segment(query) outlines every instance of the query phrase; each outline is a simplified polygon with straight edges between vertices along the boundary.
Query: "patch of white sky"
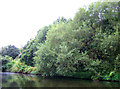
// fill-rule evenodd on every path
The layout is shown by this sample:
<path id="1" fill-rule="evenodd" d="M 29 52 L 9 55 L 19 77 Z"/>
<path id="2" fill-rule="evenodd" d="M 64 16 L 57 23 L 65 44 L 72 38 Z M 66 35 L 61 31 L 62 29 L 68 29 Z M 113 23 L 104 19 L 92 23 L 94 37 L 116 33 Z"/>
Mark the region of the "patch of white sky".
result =
<path id="1" fill-rule="evenodd" d="M 56 19 L 63 16 L 63 17 L 68 18 L 73 18 L 80 7 L 83 7 L 84 5 L 88 5 L 92 2 L 95 2 L 99 0 L 1 0 L 0 3 L 0 47 L 3 47 L 9 45 L 14 45 L 19 48 L 23 47 L 27 42 L 28 41 L 33 38 L 37 35 L 37 31 L 41 28 L 48 25 L 53 23 Z"/>

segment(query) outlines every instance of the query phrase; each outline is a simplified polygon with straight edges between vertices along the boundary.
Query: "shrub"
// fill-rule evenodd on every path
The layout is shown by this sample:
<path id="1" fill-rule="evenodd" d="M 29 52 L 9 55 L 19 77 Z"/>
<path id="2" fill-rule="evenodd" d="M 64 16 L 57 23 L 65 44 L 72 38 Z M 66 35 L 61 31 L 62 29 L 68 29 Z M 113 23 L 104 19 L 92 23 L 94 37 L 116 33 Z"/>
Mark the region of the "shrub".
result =
<path id="1" fill-rule="evenodd" d="M 0 55 L 0 60 L 2 63 L 2 70 L 3 72 L 7 71 L 7 63 L 11 63 L 12 58 L 6 55 L 5 57 L 4 57 Z"/>

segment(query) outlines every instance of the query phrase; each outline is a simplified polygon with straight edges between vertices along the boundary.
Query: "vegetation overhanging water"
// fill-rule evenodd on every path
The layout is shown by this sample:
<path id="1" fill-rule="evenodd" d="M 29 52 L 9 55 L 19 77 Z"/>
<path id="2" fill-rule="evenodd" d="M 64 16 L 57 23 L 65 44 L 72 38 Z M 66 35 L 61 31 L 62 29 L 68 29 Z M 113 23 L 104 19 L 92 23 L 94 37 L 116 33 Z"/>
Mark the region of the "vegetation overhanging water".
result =
<path id="1" fill-rule="evenodd" d="M 73 77 L 83 79 L 101 80 L 120 81 L 120 17 L 119 19 L 120 12 L 119 14 L 120 8 L 120 2 L 95 2 L 97 3 L 92 3 L 87 9 L 83 8 L 80 8 L 73 19 L 65 19 L 64 17 L 57 19 L 54 23 L 39 30 L 37 35 L 35 39 L 31 39 L 22 49 L 19 49 L 14 46 L 8 45 L 10 46 L 4 47 L 0 50 L 0 62 L 2 62 L 2 71 L 14 72 L 23 73 L 39 74 L 44 77 L 49 76 L 60 76 Z"/>
<path id="2" fill-rule="evenodd" d="M 114 87 L 112 88 L 116 87 L 120 87 L 120 84 L 117 82 L 100 81 L 82 80 L 80 79 L 68 78 L 61 78 L 63 77 L 59 78 L 57 77 L 53 78 L 55 77 L 49 78 L 45 78 L 38 76 L 40 75 L 35 75 L 25 74 L 15 73 L 3 72 L 2 75 L 2 87 L 14 87 L 12 88 L 16 87 L 24 89 L 24 88 L 29 87 Z"/>

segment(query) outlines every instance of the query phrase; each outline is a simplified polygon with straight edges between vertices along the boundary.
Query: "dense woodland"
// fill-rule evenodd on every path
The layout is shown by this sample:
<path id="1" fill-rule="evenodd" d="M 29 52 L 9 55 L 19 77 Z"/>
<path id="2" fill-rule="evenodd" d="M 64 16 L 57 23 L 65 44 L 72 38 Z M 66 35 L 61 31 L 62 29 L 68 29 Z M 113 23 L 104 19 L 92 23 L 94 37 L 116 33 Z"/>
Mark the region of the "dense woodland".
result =
<path id="1" fill-rule="evenodd" d="M 120 2 L 95 2 L 97 3 L 93 3 L 86 8 L 80 8 L 73 19 L 67 19 L 63 17 L 59 18 L 50 25 L 44 27 L 38 31 L 36 37 L 33 39 L 27 42 L 27 44 L 21 49 L 20 50 L 14 46 L 8 45 L 10 46 L 4 47 L 0 50 L 0 55 L 1 53 L 0 59 L 2 63 L 2 71 L 17 72 L 24 73 L 39 74 L 44 77 L 49 76 L 62 76 L 79 78 L 97 80 L 109 80 L 120 81 L 120 15 Z"/>

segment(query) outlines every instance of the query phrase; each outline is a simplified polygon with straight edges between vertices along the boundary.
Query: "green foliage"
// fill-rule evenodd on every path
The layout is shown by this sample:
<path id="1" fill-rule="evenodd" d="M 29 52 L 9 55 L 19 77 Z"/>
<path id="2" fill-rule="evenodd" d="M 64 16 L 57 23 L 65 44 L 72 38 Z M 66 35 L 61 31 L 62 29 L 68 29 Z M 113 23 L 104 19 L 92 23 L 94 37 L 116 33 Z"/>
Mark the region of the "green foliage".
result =
<path id="1" fill-rule="evenodd" d="M 44 43 L 46 39 L 46 37 L 47 31 L 52 27 L 50 26 L 45 26 L 45 27 L 41 29 L 37 32 L 37 36 L 35 38 L 36 43 Z"/>
<path id="2" fill-rule="evenodd" d="M 53 24 L 59 24 L 64 23 L 68 23 L 72 21 L 72 19 L 68 19 L 67 21 L 67 19 L 63 17 L 59 17 L 56 21 L 53 22 Z"/>
<path id="3" fill-rule="evenodd" d="M 25 64 L 27 64 L 29 66 L 34 66 L 35 62 L 34 60 L 35 54 L 34 54 L 37 50 L 37 46 L 45 42 L 46 38 L 47 31 L 49 30 L 51 26 L 45 26 L 44 28 L 39 30 L 36 37 L 34 37 L 36 38 L 29 41 L 28 42 L 23 48 L 22 52 L 20 56 L 20 58 L 21 62 L 25 62 Z"/>
<path id="4" fill-rule="evenodd" d="M 16 63 L 15 62 L 13 59 L 12 61 L 6 64 L 7 70 L 7 71 L 11 71 L 12 66 Z"/>
<path id="5" fill-rule="evenodd" d="M 18 48 L 17 48 L 13 45 L 14 46 L 8 45 L 10 46 L 3 47 L 0 51 L 0 55 L 4 56 L 7 55 L 13 58 L 14 60 L 19 54 L 20 53 Z"/>
<path id="6" fill-rule="evenodd" d="M 108 75 L 105 75 L 103 79 L 106 80 L 119 81 L 120 81 L 120 72 L 111 71 Z"/>
<path id="7" fill-rule="evenodd" d="M 52 25 L 46 26 L 38 31 L 37 35 L 34 39 L 29 41 L 23 48 L 21 52 L 20 58 L 17 61 L 17 58 L 13 64 L 12 63 L 12 62 L 7 64 L 7 68 L 12 70 L 14 72 L 32 73 L 35 74 L 35 73 L 40 74 L 43 76 L 67 76 L 97 80 L 97 79 L 102 80 L 115 80 L 119 81 L 120 80 L 119 76 L 120 76 L 120 28 L 120 22 L 118 16 L 119 6 L 117 2 L 113 3 L 107 2 L 99 2 L 95 3 L 93 3 L 86 9 L 84 8 L 80 8 L 79 10 L 76 14 L 73 20 L 69 19 L 68 20 L 63 17 L 62 18 L 58 18 Z M 31 67 L 31 66 L 35 66 L 36 67 Z"/>
<path id="8" fill-rule="evenodd" d="M 0 59 L 2 66 L 1 65 L 2 69 L 3 72 L 7 71 L 7 68 L 8 70 L 11 66 L 8 67 L 9 64 L 7 63 L 11 63 L 12 59 L 12 58 L 6 55 L 5 57 L 0 55 Z"/>
<path id="9" fill-rule="evenodd" d="M 66 19 L 62 18 L 58 19 L 51 27 L 49 31 L 47 32 L 46 41 L 42 45 L 38 46 L 38 50 L 36 53 L 35 61 L 36 61 L 37 72 L 43 75 L 44 76 L 53 76 L 57 75 L 68 76 L 82 76 L 80 75 L 82 72 L 86 73 L 90 73 L 89 78 L 94 79 L 103 79 L 106 74 L 110 76 L 109 74 L 111 71 L 115 71 L 115 75 L 114 78 L 116 78 L 119 68 L 119 57 L 120 49 L 119 45 L 120 45 L 119 39 L 120 35 L 119 29 L 120 26 L 118 22 L 118 4 L 116 3 L 99 2 L 91 4 L 88 8 L 89 9 L 80 8 L 79 10 L 72 21 L 66 23 Z"/>
<path id="10" fill-rule="evenodd" d="M 55 55 L 53 51 L 49 50 L 51 49 L 45 45 L 41 45 L 41 46 L 37 52 L 36 51 L 36 55 L 38 55 L 38 57 L 35 57 L 36 63 L 36 65 L 37 69 L 38 67 L 37 72 L 45 76 L 53 75 L 55 72 L 52 71 L 55 71 L 55 67 L 54 63 L 55 59 Z"/>
<path id="11" fill-rule="evenodd" d="M 87 79 L 91 79 L 92 73 L 90 72 L 77 72 L 71 75 L 76 78 Z"/>
<path id="12" fill-rule="evenodd" d="M 25 65 L 25 63 L 20 61 L 20 59 L 16 59 L 15 58 L 14 63 L 10 69 L 11 72 L 26 73 L 32 73 L 30 72 L 34 73 L 32 72 L 36 73 L 35 70 L 36 72 L 36 67 L 33 67 Z M 9 63 L 8 65 L 10 65 Z"/>
<path id="13" fill-rule="evenodd" d="M 120 55 L 119 53 L 116 57 L 116 59 L 114 61 L 114 70 L 118 72 L 119 72 L 120 68 Z"/>
<path id="14" fill-rule="evenodd" d="M 34 61 L 33 57 L 35 56 L 34 53 L 37 49 L 36 46 L 36 44 L 34 40 L 30 40 L 32 41 L 29 41 L 27 45 L 23 50 L 20 56 L 20 58 L 21 62 L 25 62 L 25 64 L 27 64 L 29 66 L 34 66 Z"/>

